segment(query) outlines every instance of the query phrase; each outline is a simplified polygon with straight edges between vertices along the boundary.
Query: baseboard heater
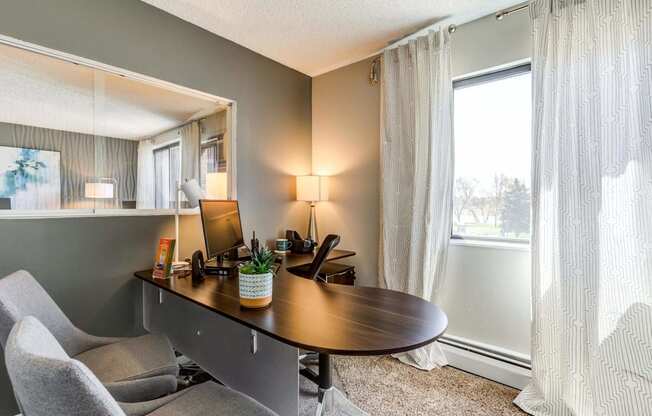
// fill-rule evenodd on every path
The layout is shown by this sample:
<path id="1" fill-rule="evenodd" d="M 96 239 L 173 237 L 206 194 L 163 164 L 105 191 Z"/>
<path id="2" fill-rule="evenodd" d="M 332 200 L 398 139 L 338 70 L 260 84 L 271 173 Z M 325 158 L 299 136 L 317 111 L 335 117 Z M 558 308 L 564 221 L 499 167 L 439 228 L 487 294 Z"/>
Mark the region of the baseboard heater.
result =
<path id="1" fill-rule="evenodd" d="M 494 349 L 486 345 L 477 343 L 464 339 L 452 336 L 448 336 L 444 335 L 438 339 L 438 342 L 449 346 L 467 351 L 489 358 L 493 359 L 525 369 L 531 370 L 531 360 L 526 358 L 497 349 Z"/>

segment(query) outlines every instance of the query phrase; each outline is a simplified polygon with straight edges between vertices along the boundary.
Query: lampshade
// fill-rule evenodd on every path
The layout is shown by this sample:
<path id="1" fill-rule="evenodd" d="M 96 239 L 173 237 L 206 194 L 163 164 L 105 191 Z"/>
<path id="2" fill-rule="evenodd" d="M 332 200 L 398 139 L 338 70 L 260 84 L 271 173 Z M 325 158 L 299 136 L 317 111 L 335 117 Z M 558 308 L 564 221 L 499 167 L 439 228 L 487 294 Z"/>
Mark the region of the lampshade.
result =
<path id="1" fill-rule="evenodd" d="M 214 199 L 227 199 L 227 172 L 214 172 L 212 173 L 206 173 L 206 189 L 208 196 Z"/>
<path id="2" fill-rule="evenodd" d="M 112 199 L 114 194 L 114 187 L 113 183 L 93 182 L 85 183 L 85 197 L 93 199 Z"/>
<path id="3" fill-rule="evenodd" d="M 189 203 L 192 208 L 196 208 L 199 204 L 199 200 L 205 198 L 205 194 L 199 185 L 196 179 L 190 179 L 181 185 L 181 189 L 184 194 L 188 200 Z"/>
<path id="4" fill-rule="evenodd" d="M 296 185 L 297 201 L 306 201 L 311 202 L 324 201 L 328 200 L 328 177 L 324 176 L 309 175 L 305 176 L 296 176 Z"/>

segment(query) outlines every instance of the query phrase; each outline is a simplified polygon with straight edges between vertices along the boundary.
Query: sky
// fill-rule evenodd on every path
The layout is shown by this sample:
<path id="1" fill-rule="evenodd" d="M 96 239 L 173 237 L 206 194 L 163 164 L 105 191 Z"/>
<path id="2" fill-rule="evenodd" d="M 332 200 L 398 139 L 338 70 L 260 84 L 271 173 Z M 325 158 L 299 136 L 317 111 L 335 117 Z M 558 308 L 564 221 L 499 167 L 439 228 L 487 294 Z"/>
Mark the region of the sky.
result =
<path id="1" fill-rule="evenodd" d="M 488 191 L 493 189 L 493 178 L 496 173 L 518 178 L 530 188 L 531 144 L 531 77 L 529 72 L 521 75 L 455 90 L 454 103 L 455 167 L 455 177 L 475 178 L 480 182 L 480 186 Z"/>

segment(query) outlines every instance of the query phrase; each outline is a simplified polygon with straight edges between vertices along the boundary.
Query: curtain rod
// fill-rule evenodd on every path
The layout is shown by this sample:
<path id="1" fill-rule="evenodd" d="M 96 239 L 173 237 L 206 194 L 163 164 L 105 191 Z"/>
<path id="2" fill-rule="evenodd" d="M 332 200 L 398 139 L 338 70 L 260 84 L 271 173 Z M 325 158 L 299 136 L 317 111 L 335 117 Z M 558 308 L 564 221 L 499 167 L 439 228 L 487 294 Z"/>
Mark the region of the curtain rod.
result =
<path id="1" fill-rule="evenodd" d="M 385 48 L 381 49 L 378 53 L 382 53 L 384 50 L 392 48 L 399 45 L 399 44 L 407 39 L 412 37 L 419 33 L 429 29 L 434 29 L 443 22 L 440 21 L 424 27 L 412 33 L 395 40 L 390 41 Z M 526 2 L 515 6 L 496 12 L 495 16 L 496 20 L 501 21 L 506 17 L 514 13 L 528 8 L 530 3 Z M 380 62 L 380 57 L 376 57 L 372 62 L 369 77 L 369 82 L 372 86 L 379 82 Z M 447 28 L 448 33 L 451 34 L 456 33 L 458 26 L 454 24 L 449 24 Z"/>
<path id="2" fill-rule="evenodd" d="M 429 30 L 434 30 L 441 27 L 443 22 L 449 19 L 444 19 L 444 21 L 435 22 L 421 28 L 409 34 L 393 40 L 389 41 L 385 47 L 378 52 L 381 52 L 384 50 L 393 48 L 408 39 L 422 32 Z M 502 20 L 506 17 L 514 13 L 529 8 L 529 1 L 513 6 L 513 7 L 504 9 L 496 12 L 495 17 L 498 21 Z M 447 26 L 447 30 L 449 34 L 455 33 L 459 27 L 459 26 L 453 23 Z"/>
<path id="3" fill-rule="evenodd" d="M 498 21 L 502 20 L 506 17 L 514 13 L 528 8 L 529 7 L 529 3 L 528 2 L 506 9 L 502 10 L 496 13 L 495 17 Z"/>

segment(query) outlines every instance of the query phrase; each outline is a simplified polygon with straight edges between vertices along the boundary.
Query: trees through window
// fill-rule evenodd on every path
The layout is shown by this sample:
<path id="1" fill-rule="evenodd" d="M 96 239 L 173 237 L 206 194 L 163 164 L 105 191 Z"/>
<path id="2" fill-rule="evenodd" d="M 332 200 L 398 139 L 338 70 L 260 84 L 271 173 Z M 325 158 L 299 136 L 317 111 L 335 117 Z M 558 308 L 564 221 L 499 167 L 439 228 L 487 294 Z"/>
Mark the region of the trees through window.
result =
<path id="1" fill-rule="evenodd" d="M 529 64 L 502 71 L 454 82 L 455 179 L 453 209 L 453 237 L 484 239 L 529 241 L 530 235 L 530 176 L 531 154 L 531 80 Z"/>

